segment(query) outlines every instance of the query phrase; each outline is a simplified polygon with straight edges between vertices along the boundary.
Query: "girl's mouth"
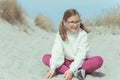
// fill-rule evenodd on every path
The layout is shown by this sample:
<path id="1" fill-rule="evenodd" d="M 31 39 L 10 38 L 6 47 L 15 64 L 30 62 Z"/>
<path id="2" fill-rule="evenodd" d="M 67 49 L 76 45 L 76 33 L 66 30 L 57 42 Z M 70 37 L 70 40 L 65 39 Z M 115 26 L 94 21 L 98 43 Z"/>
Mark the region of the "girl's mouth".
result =
<path id="1" fill-rule="evenodd" d="M 71 29 L 76 30 L 78 29 L 78 27 L 72 26 Z"/>

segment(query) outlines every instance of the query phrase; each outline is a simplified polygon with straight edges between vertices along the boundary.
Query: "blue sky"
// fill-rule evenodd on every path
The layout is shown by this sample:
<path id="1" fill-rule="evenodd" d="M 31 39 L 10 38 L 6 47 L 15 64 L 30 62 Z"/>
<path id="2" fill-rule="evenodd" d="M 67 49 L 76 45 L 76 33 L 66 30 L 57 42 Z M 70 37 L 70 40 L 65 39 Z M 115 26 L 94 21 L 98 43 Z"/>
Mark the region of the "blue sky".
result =
<path id="1" fill-rule="evenodd" d="M 17 0 L 17 1 L 22 7 L 25 11 L 30 17 L 35 18 L 38 14 L 42 14 L 48 17 L 52 20 L 56 27 L 58 27 L 59 24 L 62 18 L 63 14 L 65 10 L 71 8 L 75 8 L 80 13 L 82 17 L 89 18 L 95 18 L 95 16 L 99 14 L 102 10 L 106 10 L 116 7 L 118 5 L 120 5 L 120 0 L 59 0 L 61 1 L 57 0 L 28 0 L 30 1 L 26 0 Z"/>

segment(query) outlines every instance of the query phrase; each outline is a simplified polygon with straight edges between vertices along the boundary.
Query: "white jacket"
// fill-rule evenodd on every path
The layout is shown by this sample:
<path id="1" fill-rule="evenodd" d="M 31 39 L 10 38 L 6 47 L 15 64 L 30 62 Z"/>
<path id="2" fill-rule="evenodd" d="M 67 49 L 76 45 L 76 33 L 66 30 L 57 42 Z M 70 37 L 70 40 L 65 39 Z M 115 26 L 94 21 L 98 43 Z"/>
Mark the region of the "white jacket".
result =
<path id="1" fill-rule="evenodd" d="M 68 40 L 67 41 L 63 41 L 60 36 L 59 32 L 57 33 L 55 41 L 51 52 L 52 56 L 50 60 L 50 67 L 53 69 L 55 69 L 61 66 L 64 62 L 64 58 L 68 59 L 69 60 L 73 60 L 73 61 L 70 66 L 70 70 L 74 72 L 75 71 L 80 67 L 81 67 L 84 60 L 85 59 L 86 59 L 88 55 L 89 47 L 87 37 L 87 33 L 83 30 L 80 29 L 77 33 L 73 33 L 69 31 L 67 31 Z"/>

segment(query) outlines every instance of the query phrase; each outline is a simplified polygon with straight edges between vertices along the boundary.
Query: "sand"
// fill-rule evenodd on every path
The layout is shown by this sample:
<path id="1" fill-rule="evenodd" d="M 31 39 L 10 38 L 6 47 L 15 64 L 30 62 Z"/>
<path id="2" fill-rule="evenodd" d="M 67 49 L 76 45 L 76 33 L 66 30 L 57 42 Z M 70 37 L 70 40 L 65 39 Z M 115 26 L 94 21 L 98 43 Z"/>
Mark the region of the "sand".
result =
<path id="1" fill-rule="evenodd" d="M 35 31 L 33 31 L 29 30 L 27 34 L 26 33 L 21 31 L 17 28 L 19 26 L 13 26 L 6 22 L 2 20 L 0 20 L 0 80 L 48 80 L 44 78 L 49 68 L 44 65 L 41 60 L 42 56 L 46 53 L 50 53 L 56 33 L 50 33 L 43 31 L 45 30 L 39 29 L 37 28 L 32 21 L 33 20 L 29 20 L 31 28 Z M 89 42 L 90 42 L 91 55 L 98 55 L 102 57 L 104 61 L 104 62 L 103 66 L 92 74 L 91 75 L 87 75 L 85 80 L 119 80 L 120 76 L 119 77 L 120 69 L 120 45 L 119 47 L 120 41 L 120 35 L 113 35 L 109 34 L 101 35 L 93 34 L 95 35 L 90 34 Z M 58 75 L 51 79 L 52 80 L 65 80 L 63 76 L 64 75 Z M 75 78 L 73 78 L 73 80 L 78 80 Z"/>

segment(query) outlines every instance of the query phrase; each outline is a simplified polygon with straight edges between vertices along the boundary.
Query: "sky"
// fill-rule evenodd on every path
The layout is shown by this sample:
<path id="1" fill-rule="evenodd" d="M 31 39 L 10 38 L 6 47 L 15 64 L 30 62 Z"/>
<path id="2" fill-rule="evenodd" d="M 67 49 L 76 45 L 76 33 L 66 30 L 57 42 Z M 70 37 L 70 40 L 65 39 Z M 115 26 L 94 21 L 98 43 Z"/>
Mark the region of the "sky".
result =
<path id="1" fill-rule="evenodd" d="M 95 18 L 95 16 L 97 16 L 103 9 L 104 11 L 115 7 L 118 5 L 120 5 L 120 0 L 59 0 L 61 1 L 55 0 L 28 0 L 30 1 L 26 0 L 17 0 L 17 1 L 19 4 L 27 14 L 29 16 L 33 18 L 34 18 L 39 14 L 43 14 L 43 15 L 48 17 L 51 21 L 52 19 L 52 21 L 56 27 L 56 28 L 58 27 L 61 20 L 65 11 L 66 10 L 72 8 L 76 9 L 80 14 L 82 18 Z"/>

